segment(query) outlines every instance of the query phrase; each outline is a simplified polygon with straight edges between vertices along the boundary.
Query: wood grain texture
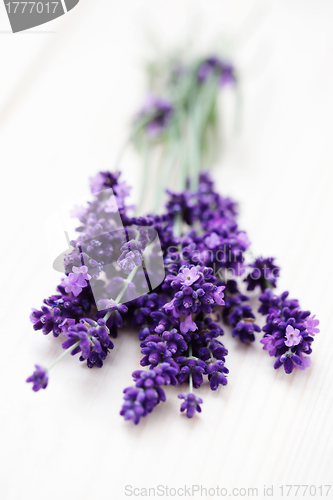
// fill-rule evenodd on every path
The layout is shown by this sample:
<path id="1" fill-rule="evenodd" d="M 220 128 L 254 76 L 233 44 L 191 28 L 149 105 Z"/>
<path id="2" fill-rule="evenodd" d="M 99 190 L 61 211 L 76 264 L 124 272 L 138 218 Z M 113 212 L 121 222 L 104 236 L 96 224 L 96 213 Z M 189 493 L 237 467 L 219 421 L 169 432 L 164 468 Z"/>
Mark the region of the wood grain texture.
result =
<path id="1" fill-rule="evenodd" d="M 124 486 L 142 487 L 198 485 L 231 489 L 258 487 L 258 497 L 263 499 L 263 488 L 274 484 L 274 498 L 279 498 L 279 484 L 332 484 L 332 349 L 332 227 L 333 199 L 332 166 L 333 68 L 332 64 L 333 34 L 331 27 L 333 4 L 329 2 L 290 0 L 259 2 L 128 0 L 121 2 L 81 0 L 78 6 L 52 26 L 56 33 L 39 36 L 0 36 L 0 60 L 4 76 L 0 84 L 0 129 L 2 172 L 1 220 L 2 228 L 1 261 L 2 284 L 1 296 L 2 374 L 0 415 L 1 465 L 1 498 L 5 500 L 55 499 L 78 500 L 127 498 Z M 28 318 L 31 305 L 36 307 L 54 290 L 60 275 L 52 270 L 45 242 L 44 223 L 62 200 L 86 196 L 88 177 L 100 169 L 111 168 L 126 133 L 126 126 L 144 91 L 142 64 L 154 51 L 152 44 L 141 34 L 153 26 L 164 50 L 176 46 L 197 22 L 196 50 L 210 50 L 221 33 L 227 33 L 228 47 L 241 68 L 243 104 L 241 133 L 233 137 L 226 118 L 225 131 L 230 144 L 213 173 L 220 191 L 236 198 L 240 204 L 240 226 L 247 230 L 256 254 L 274 255 L 282 269 L 279 292 L 286 290 L 320 318 L 321 332 L 315 340 L 312 368 L 286 376 L 282 371 L 274 372 L 272 360 L 257 342 L 249 348 L 239 345 L 227 330 L 223 341 L 228 348 L 229 385 L 212 393 L 206 383 L 199 392 L 204 401 L 201 415 L 189 420 L 179 413 L 178 388 L 167 388 L 167 400 L 136 427 L 119 417 L 123 389 L 131 384 L 131 372 L 139 368 L 140 352 L 135 330 L 123 330 L 102 370 L 89 370 L 72 357 L 62 360 L 52 372 L 48 389 L 35 395 L 24 382 L 36 362 L 48 366 L 61 352 L 60 341 L 32 331 Z M 133 185 L 135 198 L 140 177 L 137 158 L 131 152 L 124 158 L 124 176 Z M 221 104 L 228 115 L 231 96 L 225 96 Z M 148 186 L 148 195 L 153 196 L 154 186 Z"/>

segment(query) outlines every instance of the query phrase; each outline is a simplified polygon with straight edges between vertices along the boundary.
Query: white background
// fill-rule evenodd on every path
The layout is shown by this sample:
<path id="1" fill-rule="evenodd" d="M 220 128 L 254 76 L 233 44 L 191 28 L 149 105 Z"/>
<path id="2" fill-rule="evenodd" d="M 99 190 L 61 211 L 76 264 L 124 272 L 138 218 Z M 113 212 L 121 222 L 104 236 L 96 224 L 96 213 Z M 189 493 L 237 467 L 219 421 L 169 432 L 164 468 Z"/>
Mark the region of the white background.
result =
<path id="1" fill-rule="evenodd" d="M 0 6 L 0 47 L 1 271 L 1 358 L 0 455 L 1 499 L 103 499 L 125 498 L 125 485 L 139 487 L 199 485 L 225 488 L 257 487 L 262 499 L 264 486 L 274 485 L 274 497 L 279 498 L 279 484 L 332 484 L 332 354 L 332 235 L 333 15 L 333 2 L 328 0 L 233 1 L 193 0 L 81 0 L 78 6 L 61 19 L 26 33 L 11 35 L 4 6 Z M 243 108 L 241 133 L 236 137 L 229 133 L 229 147 L 214 174 L 221 193 L 235 196 L 241 207 L 240 226 L 247 230 L 256 254 L 276 256 L 282 271 L 278 292 L 286 290 L 320 318 L 321 332 L 315 340 L 312 368 L 289 375 L 273 370 L 273 361 L 258 343 L 248 348 L 240 345 L 227 333 L 223 340 L 228 348 L 229 385 L 212 393 L 206 385 L 199 391 L 204 400 L 202 414 L 190 420 L 179 413 L 178 388 L 167 389 L 167 400 L 136 427 L 119 417 L 123 389 L 131 384 L 131 372 L 139 367 L 140 351 L 135 332 L 122 331 L 102 370 L 90 370 L 69 356 L 52 369 L 48 390 L 34 394 L 24 381 L 36 362 L 48 366 L 61 352 L 60 340 L 34 332 L 28 318 L 31 306 L 39 307 L 44 297 L 52 294 L 61 276 L 52 269 L 44 228 L 51 213 L 65 200 L 86 196 L 89 176 L 113 166 L 119 147 L 126 138 L 127 125 L 144 94 L 144 63 L 149 59 L 191 41 L 194 52 L 206 53 L 222 46 L 234 58 L 242 75 Z M 124 177 L 137 186 L 141 167 L 134 154 L 128 154 L 123 163 Z M 152 194 L 155 186 L 146 186 Z"/>

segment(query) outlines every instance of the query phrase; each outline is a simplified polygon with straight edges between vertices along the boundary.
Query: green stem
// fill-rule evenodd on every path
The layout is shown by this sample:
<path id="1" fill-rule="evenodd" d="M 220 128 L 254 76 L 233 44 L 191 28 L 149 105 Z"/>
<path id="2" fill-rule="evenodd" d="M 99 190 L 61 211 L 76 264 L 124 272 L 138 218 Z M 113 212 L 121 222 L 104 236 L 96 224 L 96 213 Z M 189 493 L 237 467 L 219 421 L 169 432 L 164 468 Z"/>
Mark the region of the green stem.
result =
<path id="1" fill-rule="evenodd" d="M 167 159 L 164 168 L 162 165 L 160 176 L 161 181 L 159 183 L 156 192 L 154 208 L 154 213 L 156 214 L 158 212 L 163 196 L 164 191 L 167 185 L 167 182 L 170 178 L 172 174 L 172 168 L 174 164 L 180 149 L 179 140 L 176 140 L 172 146 L 171 145 L 171 150 Z"/>
<path id="2" fill-rule="evenodd" d="M 200 146 L 202 138 L 200 133 L 201 119 L 201 110 L 200 99 L 192 112 L 192 117 L 190 116 L 191 146 L 190 151 L 191 149 L 191 170 L 192 174 L 191 179 L 191 191 L 196 192 L 198 188 L 200 171 L 201 167 L 201 161 Z"/>
<path id="3" fill-rule="evenodd" d="M 266 287 L 272 289 L 273 291 L 274 287 L 267 279 L 266 279 L 265 278 Z"/>
<path id="4" fill-rule="evenodd" d="M 178 237 L 179 236 L 181 236 L 182 232 L 182 216 L 181 214 L 177 214 L 175 219 L 174 226 L 174 235 Z"/>
<path id="5" fill-rule="evenodd" d="M 189 380 L 189 392 L 192 393 L 193 393 L 193 383 L 192 372 L 190 369 Z M 192 357 L 192 345 L 190 342 L 189 347 L 189 357 Z"/>
<path id="6" fill-rule="evenodd" d="M 244 253 L 248 253 L 252 259 L 255 259 L 255 256 L 250 247 L 248 247 Z"/>
<path id="7" fill-rule="evenodd" d="M 118 305 L 120 302 L 126 290 L 128 283 L 130 283 L 133 279 L 139 267 L 140 266 L 136 266 L 131 272 L 128 277 L 124 282 L 122 287 L 116 299 L 115 298 L 115 303 Z M 106 321 L 108 320 L 112 313 L 112 311 L 109 311 L 104 317 L 103 319 Z"/>
<path id="8" fill-rule="evenodd" d="M 79 347 L 80 341 L 78 341 L 73 345 L 71 346 L 62 353 L 47 369 L 47 371 L 51 370 L 57 363 L 69 353 L 74 350 L 78 345 Z"/>
<path id="9" fill-rule="evenodd" d="M 200 147 L 200 149 L 205 157 L 207 163 L 212 161 L 212 157 L 216 157 L 216 141 L 212 143 L 211 138 L 212 140 L 211 134 L 216 135 L 217 129 L 216 111 L 217 101 L 217 95 L 219 88 L 218 77 L 214 75 L 206 81 L 198 97 L 198 101 L 201 106 L 200 115 L 200 120 L 198 120 L 198 136 Z M 205 167 L 208 165 L 201 165 L 201 167 Z"/>
<path id="10" fill-rule="evenodd" d="M 150 117 L 146 117 L 146 118 L 140 120 L 136 123 L 133 126 L 133 127 L 132 131 L 123 145 L 120 149 L 116 160 L 113 169 L 114 172 L 116 172 L 123 157 L 128 147 L 131 143 L 133 143 L 137 136 L 147 124 L 151 118 Z"/>
<path id="11" fill-rule="evenodd" d="M 113 168 L 113 171 L 116 172 L 126 151 L 128 147 L 133 141 L 136 137 L 137 134 L 139 133 L 146 123 L 144 121 L 140 121 L 139 123 L 133 126 L 133 130 L 132 131 L 120 149 Z"/>
<path id="12" fill-rule="evenodd" d="M 240 133 L 242 124 L 241 121 L 242 111 L 243 99 L 242 94 L 242 90 L 241 88 L 238 80 L 236 80 L 235 87 L 235 97 L 236 103 L 235 116 L 235 120 L 234 127 L 235 133 Z"/>
<path id="13" fill-rule="evenodd" d="M 124 282 L 123 286 L 118 295 L 115 301 L 118 305 L 119 304 L 126 290 L 128 283 L 132 282 L 133 279 L 135 275 L 138 270 L 139 266 L 136 266 L 131 272 L 128 277 Z"/>

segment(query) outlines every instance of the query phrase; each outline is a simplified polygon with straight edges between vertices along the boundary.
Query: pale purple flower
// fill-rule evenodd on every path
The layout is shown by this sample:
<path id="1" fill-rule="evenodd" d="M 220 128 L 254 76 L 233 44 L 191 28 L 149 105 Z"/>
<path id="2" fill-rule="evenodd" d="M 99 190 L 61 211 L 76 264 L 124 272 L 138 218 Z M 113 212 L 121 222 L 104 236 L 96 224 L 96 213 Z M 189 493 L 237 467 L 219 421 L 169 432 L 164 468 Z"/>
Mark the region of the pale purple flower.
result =
<path id="1" fill-rule="evenodd" d="M 195 332 L 194 331 L 198 328 L 196 324 L 192 319 L 192 314 L 186 316 L 185 320 L 181 323 L 180 324 L 180 330 L 183 335 L 189 331 Z"/>
<path id="2" fill-rule="evenodd" d="M 206 245 L 209 249 L 213 249 L 217 247 L 221 242 L 221 240 L 219 236 L 214 232 L 213 232 L 208 236 L 206 237 L 204 241 Z"/>
<path id="3" fill-rule="evenodd" d="M 77 285 L 75 281 L 73 282 L 71 278 L 72 273 L 70 273 L 69 276 L 68 276 L 62 280 L 62 285 L 65 289 L 66 293 L 74 293 L 72 294 L 76 297 L 81 293 L 82 289 L 83 288 L 78 285 Z"/>
<path id="4" fill-rule="evenodd" d="M 66 318 L 59 324 L 59 328 L 60 328 L 62 333 L 65 334 L 67 333 L 70 326 L 74 326 L 76 322 L 77 321 L 73 318 Z"/>
<path id="5" fill-rule="evenodd" d="M 168 311 L 169 309 L 169 311 L 173 311 L 174 307 L 174 303 L 175 299 L 172 299 L 171 301 L 163 305 L 163 308 Z"/>
<path id="6" fill-rule="evenodd" d="M 72 270 L 73 272 L 68 275 L 63 281 L 63 285 L 67 293 L 72 293 L 76 298 L 80 294 L 83 288 L 87 286 L 87 281 L 91 280 L 91 276 L 87 273 L 88 269 L 87 266 L 83 266 L 79 267 L 73 266 Z"/>
<path id="7" fill-rule="evenodd" d="M 319 320 L 315 318 L 315 315 L 312 316 L 307 318 L 306 317 L 305 324 L 306 328 L 309 335 L 314 336 L 318 333 L 321 331 L 319 330 L 321 329 L 317 328 L 319 324 Z"/>
<path id="8" fill-rule="evenodd" d="M 112 299 L 100 299 L 98 302 L 98 306 L 99 310 L 108 310 L 106 309 L 114 310 L 116 307 L 117 309 L 117 303 Z"/>
<path id="9" fill-rule="evenodd" d="M 102 172 L 97 173 L 94 177 L 90 177 L 89 179 L 91 191 L 92 193 L 96 193 L 100 192 L 103 188 L 104 183 L 105 181 L 105 177 L 102 173 Z"/>
<path id="10" fill-rule="evenodd" d="M 173 316 L 176 318 L 180 317 L 181 313 L 178 309 L 177 310 L 174 303 L 175 301 L 175 299 L 173 299 L 168 303 L 167 303 L 162 306 L 166 311 L 171 311 Z"/>
<path id="11" fill-rule="evenodd" d="M 116 197 L 113 195 L 111 195 L 106 202 L 104 207 L 104 211 L 107 213 L 117 213 L 118 211 L 118 207 Z"/>
<path id="12" fill-rule="evenodd" d="M 76 275 L 76 282 L 80 285 L 78 286 L 84 287 L 87 285 L 86 281 L 90 281 L 91 277 L 87 272 L 88 271 L 88 267 L 84 265 L 80 267 L 73 266 L 72 269 L 73 273 L 70 273 Z"/>
<path id="13" fill-rule="evenodd" d="M 225 305 L 225 301 L 223 300 L 224 296 L 223 290 L 225 289 L 225 286 L 219 286 L 216 291 L 215 291 L 213 295 L 216 303 L 219 305 Z"/>
<path id="14" fill-rule="evenodd" d="M 263 350 L 267 350 L 269 352 L 270 356 L 273 356 L 274 355 L 276 350 L 275 345 L 275 340 L 273 336 L 269 335 L 268 335 L 264 337 L 259 342 L 263 344 Z"/>
<path id="15" fill-rule="evenodd" d="M 251 244 L 251 243 L 246 233 L 247 232 L 241 231 L 237 234 L 237 241 L 239 245 L 245 249 L 247 249 Z"/>
<path id="16" fill-rule="evenodd" d="M 284 344 L 288 347 L 292 347 L 297 345 L 301 342 L 303 338 L 300 334 L 300 330 L 296 329 L 295 329 L 290 325 L 288 325 L 286 329 L 286 335 L 287 339 Z"/>
<path id="17" fill-rule="evenodd" d="M 119 198 L 124 198 L 128 196 L 129 195 L 131 190 L 131 186 L 127 185 L 128 184 L 124 181 L 114 186 L 114 190 L 117 196 L 121 197 Z"/>
<path id="18" fill-rule="evenodd" d="M 197 267 L 194 265 L 191 269 L 187 268 L 185 268 L 179 273 L 177 277 L 180 281 L 180 282 L 185 284 L 188 286 L 190 286 L 196 281 L 200 278 L 200 273 Z"/>
<path id="19" fill-rule="evenodd" d="M 306 368 L 310 367 L 312 362 L 310 357 L 308 356 L 302 356 L 300 353 L 300 356 L 299 356 L 302 362 L 302 364 L 297 365 L 297 369 L 298 368 L 302 370 L 306 369 Z"/>
<path id="20" fill-rule="evenodd" d="M 138 250 L 132 250 L 130 251 L 125 251 L 117 261 L 118 265 L 124 270 L 126 274 L 130 274 L 135 267 L 137 267 L 141 265 L 143 261 L 142 253 Z"/>
<path id="21" fill-rule="evenodd" d="M 70 213 L 70 215 L 72 218 L 76 218 L 80 219 L 82 217 L 86 214 L 87 210 L 86 208 L 82 206 L 77 205 L 75 206 L 74 206 Z"/>

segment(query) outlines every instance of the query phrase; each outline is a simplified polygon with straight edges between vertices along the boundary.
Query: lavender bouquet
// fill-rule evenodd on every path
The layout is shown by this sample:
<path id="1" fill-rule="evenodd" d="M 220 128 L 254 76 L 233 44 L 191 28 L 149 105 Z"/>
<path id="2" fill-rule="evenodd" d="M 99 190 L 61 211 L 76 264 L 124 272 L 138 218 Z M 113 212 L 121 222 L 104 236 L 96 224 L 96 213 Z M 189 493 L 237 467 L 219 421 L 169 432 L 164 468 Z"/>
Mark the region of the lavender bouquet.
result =
<path id="1" fill-rule="evenodd" d="M 238 86 L 238 75 L 233 65 L 218 57 L 211 57 L 186 64 L 173 61 L 165 67 L 151 66 L 150 94 L 134 120 L 128 143 L 134 145 L 142 156 L 144 168 L 141 196 L 136 210 L 129 202 L 130 187 L 122 181 L 120 170 L 100 172 L 90 180 L 92 200 L 74 212 L 79 220 L 76 239 L 71 241 L 71 251 L 64 256 L 64 276 L 55 294 L 46 299 L 39 310 L 33 309 L 30 317 L 34 330 L 41 330 L 44 335 L 62 336 L 64 351 L 48 370 L 38 365 L 26 382 L 32 382 L 34 392 L 48 387 L 50 369 L 66 354 L 76 355 L 91 368 L 101 368 L 124 324 L 137 328 L 142 356 L 140 363 L 145 369 L 133 372 L 133 386 L 124 389 L 124 403 L 119 414 L 136 424 L 166 398 L 164 390 L 165 385 L 183 386 L 178 396 L 182 401 L 180 409 L 190 418 L 201 409 L 202 400 L 196 391 L 206 379 L 212 391 L 227 384 L 228 369 L 226 365 L 227 349 L 220 340 L 224 333 L 221 324 L 230 325 L 233 338 L 245 344 L 252 344 L 261 331 L 247 295 L 242 290 L 259 291 L 258 313 L 266 318 L 261 342 L 270 355 L 275 358 L 274 369 L 283 367 L 286 374 L 291 374 L 295 368 L 304 369 L 310 366 L 312 346 L 319 322 L 310 312 L 301 310 L 299 303 L 285 292 L 280 295 L 274 293 L 279 275 L 279 268 L 272 257 L 248 260 L 250 242 L 246 232 L 238 227 L 236 202 L 217 193 L 207 169 L 218 156 L 218 135 L 219 125 L 218 96 L 226 85 Z M 151 213 L 143 217 L 138 215 L 144 198 L 145 186 L 153 172 L 157 173 L 154 206 Z M 166 190 L 165 210 L 158 209 L 167 184 L 178 185 L 178 191 Z"/>

